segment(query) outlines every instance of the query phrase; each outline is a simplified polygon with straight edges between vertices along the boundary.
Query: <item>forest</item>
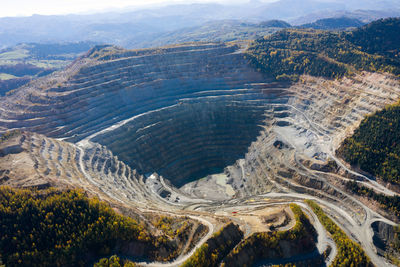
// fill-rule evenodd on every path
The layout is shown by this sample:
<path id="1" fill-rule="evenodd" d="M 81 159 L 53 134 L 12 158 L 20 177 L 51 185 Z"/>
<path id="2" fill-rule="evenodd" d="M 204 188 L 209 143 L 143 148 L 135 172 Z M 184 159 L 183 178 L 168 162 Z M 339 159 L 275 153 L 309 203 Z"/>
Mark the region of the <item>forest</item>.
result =
<path id="1" fill-rule="evenodd" d="M 345 139 L 341 146 L 337 151 L 337 154 L 344 158 L 349 163 L 369 173 L 386 181 L 396 184 L 400 184 L 400 103 L 388 106 L 382 110 L 366 117 L 361 123 L 352 136 Z"/>
<path id="2" fill-rule="evenodd" d="M 144 228 L 131 218 L 118 215 L 106 204 L 96 199 L 89 199 L 83 192 L 76 190 L 58 191 L 51 189 L 40 191 L 24 189 L 14 189 L 7 187 L 0 187 L 0 216 L 1 234 L 0 243 L 1 259 L 6 266 L 85 266 L 91 258 L 107 255 L 114 250 L 116 243 L 122 241 L 143 243 L 151 247 L 150 235 Z"/>
<path id="3" fill-rule="evenodd" d="M 373 266 L 368 257 L 365 253 L 361 246 L 356 243 L 350 239 L 342 229 L 326 215 L 322 209 L 315 202 L 311 200 L 304 201 L 311 207 L 313 211 L 317 216 L 321 223 L 325 228 L 331 235 L 338 249 L 338 253 L 333 261 L 332 266 L 341 266 L 346 267 L 348 266 L 357 267 Z"/>
<path id="4" fill-rule="evenodd" d="M 382 19 L 371 22 L 371 23 L 357 29 L 346 34 L 346 39 L 358 46 L 362 48 L 363 51 L 368 53 L 375 54 L 385 55 L 391 58 L 398 58 L 400 55 L 400 37 L 399 33 L 400 23 L 400 18 L 388 18 L 386 19 Z"/>
<path id="5" fill-rule="evenodd" d="M 247 56 L 254 66 L 259 70 L 270 74 L 278 80 L 287 80 L 298 81 L 299 75 L 306 74 L 331 78 L 340 78 L 346 75 L 353 75 L 356 71 L 388 72 L 400 76 L 400 64 L 399 53 L 389 49 L 394 47 L 398 50 L 400 46 L 400 40 L 397 34 L 392 34 L 400 31 L 400 19 L 381 20 L 349 32 L 340 32 L 304 29 L 286 29 L 257 40 L 250 45 L 247 51 Z M 390 43 L 390 45 L 381 46 L 382 43 Z"/>

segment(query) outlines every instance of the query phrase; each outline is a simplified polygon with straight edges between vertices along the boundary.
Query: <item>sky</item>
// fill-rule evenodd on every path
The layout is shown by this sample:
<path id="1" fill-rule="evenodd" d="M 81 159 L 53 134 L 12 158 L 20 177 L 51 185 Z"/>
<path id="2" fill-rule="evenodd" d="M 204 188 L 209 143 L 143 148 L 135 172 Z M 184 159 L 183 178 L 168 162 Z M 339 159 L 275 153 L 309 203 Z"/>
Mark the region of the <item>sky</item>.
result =
<path id="1" fill-rule="evenodd" d="M 140 8 L 153 5 L 171 3 L 187 3 L 190 1 L 178 0 L 0 0 L 1 7 L 0 10 L 0 17 L 29 16 L 34 14 L 49 15 L 79 13 L 94 13 L 94 12 L 117 9 L 123 9 L 125 7 L 136 7 Z M 194 0 L 190 2 L 208 2 L 231 3 L 247 2 L 250 0 Z M 262 2 L 272 2 L 275 0 L 262 0 Z"/>

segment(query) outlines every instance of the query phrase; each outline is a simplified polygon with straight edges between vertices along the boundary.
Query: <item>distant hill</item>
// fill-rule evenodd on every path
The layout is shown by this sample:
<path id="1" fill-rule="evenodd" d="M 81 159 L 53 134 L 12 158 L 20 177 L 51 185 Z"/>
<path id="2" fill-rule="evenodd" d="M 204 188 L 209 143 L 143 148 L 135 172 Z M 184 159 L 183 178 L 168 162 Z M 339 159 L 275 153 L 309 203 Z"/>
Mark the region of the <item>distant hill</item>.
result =
<path id="1" fill-rule="evenodd" d="M 15 46 L 0 50 L 0 96 L 4 95 L 9 91 L 28 83 L 30 80 L 47 75 L 66 66 L 79 56 L 87 51 L 97 43 L 90 42 L 79 42 L 77 43 L 38 44 L 36 43 L 20 44 Z"/>
<path id="2" fill-rule="evenodd" d="M 146 47 L 157 47 L 171 44 L 175 44 L 191 42 L 226 42 L 242 40 L 254 40 L 263 36 L 269 35 L 283 28 L 291 27 L 289 26 L 291 25 L 283 21 L 275 20 L 259 23 L 253 23 L 237 20 L 223 20 L 219 21 L 212 21 L 199 26 L 185 28 L 160 34 L 154 34 L 138 39 L 134 38 L 129 41 L 131 47 L 139 48 Z"/>
<path id="3" fill-rule="evenodd" d="M 245 2 L 241 4 L 223 4 L 212 3 L 178 4 L 154 7 L 141 10 L 124 9 L 119 11 L 100 13 L 88 15 L 63 15 L 51 16 L 35 15 L 28 17 L 16 17 L 0 18 L 0 48 L 11 46 L 21 43 L 51 43 L 89 41 L 113 44 L 133 49 L 132 40 L 148 39 L 150 36 L 159 35 L 189 27 L 197 27 L 214 20 L 234 20 L 247 21 L 254 23 L 270 20 L 284 20 L 297 25 L 311 22 L 325 17 L 338 17 L 332 13 L 345 12 L 352 12 L 358 9 L 368 9 L 371 20 L 384 17 L 393 16 L 393 12 L 398 5 L 399 0 L 372 1 L 346 0 L 281 0 L 271 3 L 257 1 Z M 298 24 L 293 22 L 300 17 L 307 18 Z M 282 27 L 277 25 L 270 25 L 267 27 Z M 307 16 L 310 14 L 318 15 Z"/>
<path id="4" fill-rule="evenodd" d="M 357 19 L 365 24 L 369 23 L 373 21 L 378 20 L 383 18 L 396 17 L 400 16 L 400 9 L 371 10 L 359 9 L 353 10 L 327 10 L 310 13 L 304 16 L 301 16 L 297 18 L 288 20 L 290 24 L 299 26 L 305 24 L 311 23 L 318 20 L 322 19 L 331 18 L 340 18 L 345 17 L 355 19 Z"/>
<path id="5" fill-rule="evenodd" d="M 324 30 L 341 30 L 353 27 L 359 27 L 364 25 L 366 23 L 364 23 L 357 19 L 353 18 L 343 17 L 339 17 L 341 18 L 330 18 L 322 19 L 315 21 L 316 22 L 301 25 L 300 28 L 308 28 Z"/>
<path id="6" fill-rule="evenodd" d="M 312 13 L 320 11 L 327 11 L 342 10 L 346 9 L 344 4 L 331 1 L 307 0 L 279 0 L 271 3 L 267 6 L 263 7 L 262 13 L 265 18 L 272 19 L 279 19 L 288 20 L 292 19 Z"/>
<path id="7" fill-rule="evenodd" d="M 288 28 L 292 26 L 288 23 L 282 20 L 269 20 L 267 21 L 266 21 L 259 23 L 260 26 L 265 27 L 269 27 L 284 28 Z"/>

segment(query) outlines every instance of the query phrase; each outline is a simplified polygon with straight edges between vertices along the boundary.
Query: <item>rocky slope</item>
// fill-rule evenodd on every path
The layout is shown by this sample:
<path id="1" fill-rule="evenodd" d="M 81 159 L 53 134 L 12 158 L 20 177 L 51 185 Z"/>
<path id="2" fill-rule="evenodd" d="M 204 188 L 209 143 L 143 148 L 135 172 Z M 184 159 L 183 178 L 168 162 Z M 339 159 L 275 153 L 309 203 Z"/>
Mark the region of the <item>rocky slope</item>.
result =
<path id="1" fill-rule="evenodd" d="M 225 216 L 233 220 L 237 220 L 228 214 L 235 210 L 226 210 L 227 206 L 238 207 L 243 204 L 248 208 L 250 199 L 256 198 L 259 206 L 267 198 L 277 198 L 275 206 L 294 199 L 316 198 L 326 205 L 329 214 L 356 239 L 361 242 L 374 263 L 379 265 L 384 261 L 377 256 L 371 244 L 372 234 L 371 224 L 382 217 L 342 190 L 340 184 L 351 177 L 386 194 L 395 194 L 366 177 L 351 170 L 335 157 L 335 151 L 343 139 L 355 129 L 365 115 L 396 101 L 400 96 L 400 82 L 391 75 L 365 72 L 346 78 L 331 80 L 302 75 L 297 83 L 279 82 L 259 72 L 249 64 L 239 46 L 209 43 L 200 43 L 145 50 L 124 50 L 113 47 L 97 47 L 65 70 L 31 83 L 8 96 L 0 99 L 0 132 L 14 129 L 25 130 L 0 143 L 0 183 L 16 186 L 77 186 L 114 203 L 146 209 L 150 208 L 172 212 L 185 210 L 206 212 L 200 216 Z M 327 172 L 324 166 L 335 161 L 335 172 Z M 245 224 L 246 232 L 252 232 L 252 228 Z M 205 179 L 196 180 L 217 173 Z"/>
<path id="2" fill-rule="evenodd" d="M 314 190 L 330 191 L 335 196 L 341 195 L 320 178 L 313 178 L 302 165 L 302 161 L 307 160 L 321 164 L 334 157 L 333 153 L 339 144 L 359 123 L 363 116 L 395 101 L 400 94 L 397 80 L 388 75 L 364 72 L 352 77 L 334 81 L 304 75 L 298 83 L 277 82 L 258 72 L 247 63 L 238 47 L 218 44 L 191 44 L 166 48 L 128 51 L 108 47 L 99 47 L 94 49 L 68 69 L 32 83 L 6 98 L 1 98 L 0 129 L 4 131 L 16 128 L 44 134 L 49 137 L 78 144 L 65 143 L 67 147 L 73 146 L 69 155 L 56 145 L 61 141 L 46 139 L 39 144 L 41 157 L 48 157 L 43 165 L 44 172 L 58 177 L 64 173 L 57 165 L 62 159 L 75 159 L 75 164 L 81 164 L 93 183 L 103 188 L 117 176 L 129 180 L 136 175 L 134 180 L 154 184 L 151 179 L 160 175 L 177 187 L 212 173 L 221 173 L 225 169 L 226 178 L 238 197 L 268 192 L 283 183 L 297 190 L 310 192 Z M 148 198 L 140 195 L 143 190 L 133 187 L 121 186 L 128 198 Z M 164 196 L 171 196 L 172 189 L 165 190 L 158 189 Z M 67 172 L 66 177 L 77 176 Z M 109 190 L 120 184 L 116 182 Z M 56 165 L 50 168 L 45 165 Z"/>

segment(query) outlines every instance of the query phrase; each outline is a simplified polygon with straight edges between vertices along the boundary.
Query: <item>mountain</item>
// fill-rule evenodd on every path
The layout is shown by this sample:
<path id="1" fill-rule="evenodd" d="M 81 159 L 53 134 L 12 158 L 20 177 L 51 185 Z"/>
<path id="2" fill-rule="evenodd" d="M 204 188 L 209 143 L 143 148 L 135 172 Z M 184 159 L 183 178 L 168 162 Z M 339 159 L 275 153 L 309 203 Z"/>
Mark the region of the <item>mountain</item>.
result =
<path id="1" fill-rule="evenodd" d="M 370 10 L 387 10 L 400 9 L 400 3 L 399 1 L 391 0 L 364 0 L 361 2 L 358 0 L 336 0 L 335 2 L 343 4 L 346 8 L 346 9 L 351 10 L 360 9 L 361 5 L 363 9 Z"/>
<path id="2" fill-rule="evenodd" d="M 289 20 L 312 13 L 317 11 L 322 12 L 338 10 L 342 10 L 345 9 L 345 5 L 331 1 L 306 0 L 302 1 L 294 0 L 279 0 L 281 1 L 274 2 L 264 7 L 261 13 L 264 18 L 275 19 L 280 19 Z"/>
<path id="3" fill-rule="evenodd" d="M 208 22 L 199 26 L 189 27 L 163 33 L 149 35 L 139 39 L 131 39 L 129 42 L 132 47 L 136 48 L 151 47 L 155 47 L 188 42 L 224 42 L 244 40 L 253 40 L 273 33 L 283 28 L 291 27 L 289 26 L 291 25 L 283 21 L 275 20 L 258 23 L 254 23 L 237 20 L 221 20 L 217 21 Z"/>
<path id="4" fill-rule="evenodd" d="M 258 24 L 263 27 L 270 27 L 283 28 L 287 28 L 291 27 L 291 25 L 285 21 L 281 20 L 267 20 L 269 21 L 264 21 Z"/>
<path id="5" fill-rule="evenodd" d="M 194 4 L 190 5 L 175 5 L 157 9 L 152 9 L 119 13 L 114 12 L 89 15 L 77 15 L 49 16 L 35 15 L 28 17 L 0 18 L 0 47 L 8 46 L 23 42 L 41 42 L 50 43 L 80 41 L 90 41 L 128 46 L 127 39 L 140 38 L 149 34 L 175 30 L 183 26 L 188 27 L 198 25 L 214 18 L 223 12 L 224 7 L 216 4 Z"/>
<path id="6" fill-rule="evenodd" d="M 316 21 L 312 23 L 305 24 L 298 26 L 301 28 L 310 28 L 324 30 L 343 30 L 349 28 L 355 27 L 359 27 L 364 25 L 364 23 L 357 19 L 344 17 L 340 17 L 342 18 L 333 18 L 321 19 Z"/>
<path id="7" fill-rule="evenodd" d="M 400 17 L 400 9 L 382 10 L 371 10 L 357 9 L 355 10 L 344 10 L 330 11 L 316 12 L 305 15 L 306 16 L 301 16 L 297 18 L 288 21 L 293 25 L 300 25 L 309 23 L 313 22 L 317 20 L 329 18 L 340 18 L 345 17 L 359 20 L 364 23 L 369 23 L 376 20 L 383 18 L 394 17 Z"/>
<path id="8" fill-rule="evenodd" d="M 360 3 L 347 7 L 346 3 L 340 1 L 304 0 L 281 0 L 273 3 L 267 3 L 256 1 L 252 1 L 248 3 L 225 5 L 213 3 L 198 4 L 178 4 L 131 11 L 108 12 L 88 15 L 63 15 L 51 16 L 35 15 L 28 17 L 16 17 L 0 18 L 0 48 L 11 46 L 21 43 L 35 42 L 48 43 L 90 41 L 98 43 L 109 43 L 131 48 L 133 40 L 147 39 L 152 36 L 190 27 L 196 27 L 215 20 L 239 20 L 254 23 L 275 19 L 293 22 L 297 21 L 299 17 L 305 18 L 310 14 L 321 14 L 311 16 L 306 20 L 302 19 L 302 24 L 314 21 L 324 14 L 331 14 L 335 12 L 353 12 L 355 8 L 365 9 L 364 5 Z M 388 4 L 386 9 L 379 9 L 380 17 L 385 17 L 393 13 L 397 2 L 393 0 Z M 376 5 L 378 9 L 383 5 Z M 372 3 L 367 7 L 373 7 Z M 327 17 L 335 17 L 331 15 Z"/>

